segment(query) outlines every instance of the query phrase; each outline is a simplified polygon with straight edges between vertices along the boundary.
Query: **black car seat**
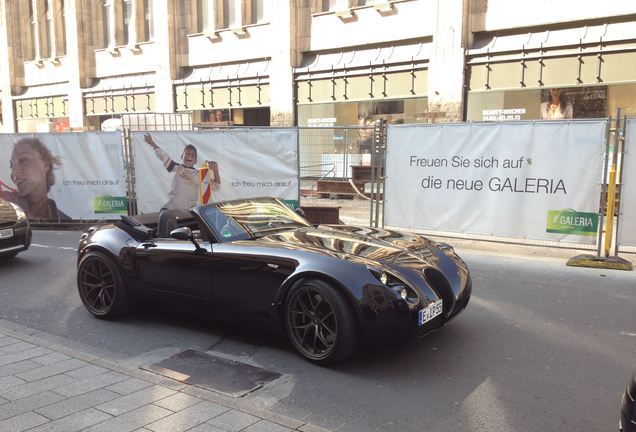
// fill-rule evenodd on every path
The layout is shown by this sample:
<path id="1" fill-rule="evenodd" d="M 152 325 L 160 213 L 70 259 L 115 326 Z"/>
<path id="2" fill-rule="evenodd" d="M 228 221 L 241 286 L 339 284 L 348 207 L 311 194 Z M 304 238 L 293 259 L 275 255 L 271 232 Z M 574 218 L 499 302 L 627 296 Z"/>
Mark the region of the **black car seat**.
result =
<path id="1" fill-rule="evenodd" d="M 173 212 L 167 209 L 163 209 L 159 214 L 157 230 L 157 238 L 170 238 L 170 232 L 178 227 L 177 219 Z"/>

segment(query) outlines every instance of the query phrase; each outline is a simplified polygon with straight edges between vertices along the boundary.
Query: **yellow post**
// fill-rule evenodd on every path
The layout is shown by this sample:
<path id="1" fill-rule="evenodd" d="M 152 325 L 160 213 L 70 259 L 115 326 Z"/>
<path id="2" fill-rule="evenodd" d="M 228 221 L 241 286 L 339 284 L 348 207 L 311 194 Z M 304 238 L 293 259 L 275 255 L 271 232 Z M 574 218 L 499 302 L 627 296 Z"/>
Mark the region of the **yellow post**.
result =
<path id="1" fill-rule="evenodd" d="M 611 245 L 611 241 L 613 236 L 613 224 L 615 204 L 615 193 L 616 171 L 616 164 L 613 164 L 609 174 L 608 191 L 608 201 L 606 215 L 606 220 L 605 239 L 604 246 L 605 256 L 608 257 Z"/>

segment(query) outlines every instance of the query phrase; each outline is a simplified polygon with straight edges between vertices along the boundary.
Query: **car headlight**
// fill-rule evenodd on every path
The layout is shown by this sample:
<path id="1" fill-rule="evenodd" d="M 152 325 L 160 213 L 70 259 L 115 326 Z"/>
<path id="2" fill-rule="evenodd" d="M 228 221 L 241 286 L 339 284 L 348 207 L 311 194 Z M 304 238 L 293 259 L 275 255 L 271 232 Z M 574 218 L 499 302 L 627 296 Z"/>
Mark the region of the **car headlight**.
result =
<path id="1" fill-rule="evenodd" d="M 368 266 L 369 271 L 376 277 L 376 279 L 389 288 L 399 297 L 403 300 L 411 302 L 418 302 L 418 297 L 414 289 L 395 275 L 379 268 Z"/>
<path id="2" fill-rule="evenodd" d="M 13 203 L 11 203 L 12 206 L 16 214 L 18 221 L 24 220 L 28 219 L 27 218 L 26 214 L 22 208 L 17 205 Z"/>

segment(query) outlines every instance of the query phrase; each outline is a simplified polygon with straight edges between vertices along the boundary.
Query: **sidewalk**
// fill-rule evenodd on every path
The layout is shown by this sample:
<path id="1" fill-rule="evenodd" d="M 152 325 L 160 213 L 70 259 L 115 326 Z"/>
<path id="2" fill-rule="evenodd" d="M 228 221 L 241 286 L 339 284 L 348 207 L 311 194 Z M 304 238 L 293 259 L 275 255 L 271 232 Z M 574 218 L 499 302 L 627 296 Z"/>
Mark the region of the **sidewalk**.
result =
<path id="1" fill-rule="evenodd" d="M 327 430 L 304 422 L 252 407 L 244 401 L 189 385 L 138 369 L 128 369 L 85 354 L 53 342 L 43 334 L 4 320 L 0 320 L 0 432 L 66 432 L 83 431 L 96 432 L 159 431 L 174 432 L 184 431 L 201 432 L 288 432 L 292 431 L 315 432 L 328 432 Z"/>

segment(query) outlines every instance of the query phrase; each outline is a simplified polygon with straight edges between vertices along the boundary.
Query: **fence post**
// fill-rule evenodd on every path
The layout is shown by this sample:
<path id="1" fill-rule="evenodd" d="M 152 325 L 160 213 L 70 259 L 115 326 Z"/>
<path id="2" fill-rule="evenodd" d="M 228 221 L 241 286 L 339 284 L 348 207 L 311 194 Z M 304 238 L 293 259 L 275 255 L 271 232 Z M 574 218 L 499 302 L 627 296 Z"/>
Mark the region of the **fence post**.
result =
<path id="1" fill-rule="evenodd" d="M 608 139 L 606 145 L 607 150 L 602 182 L 608 181 L 607 193 L 605 195 L 605 200 L 601 199 L 601 208 L 605 205 L 605 223 L 604 238 L 599 238 L 599 243 L 596 256 L 592 255 L 579 255 L 572 258 L 567 262 L 568 266 L 602 268 L 622 270 L 632 270 L 632 263 L 615 255 L 610 256 L 611 243 L 614 238 L 614 220 L 616 196 L 615 185 L 616 187 L 617 161 L 619 148 L 623 148 L 621 142 L 624 138 L 624 134 L 621 128 L 621 109 L 617 108 L 616 124 L 613 135 L 612 156 L 611 166 L 608 166 L 608 155 L 612 133 L 608 134 Z M 602 239 L 604 246 L 604 256 L 601 256 L 601 245 Z M 599 223 L 599 229 L 602 234 L 602 217 Z M 611 117 L 608 123 L 611 129 Z M 618 219 L 617 217 L 616 229 L 618 226 Z M 609 167 L 609 180 L 607 177 Z"/>
<path id="2" fill-rule="evenodd" d="M 384 179 L 384 161 L 386 150 L 387 124 L 386 119 L 381 119 L 374 122 L 374 127 L 371 168 L 371 185 L 370 226 L 375 227 L 380 227 L 380 205 L 382 205 L 384 190 L 383 177 Z M 382 193 L 382 199 L 380 198 Z"/>

